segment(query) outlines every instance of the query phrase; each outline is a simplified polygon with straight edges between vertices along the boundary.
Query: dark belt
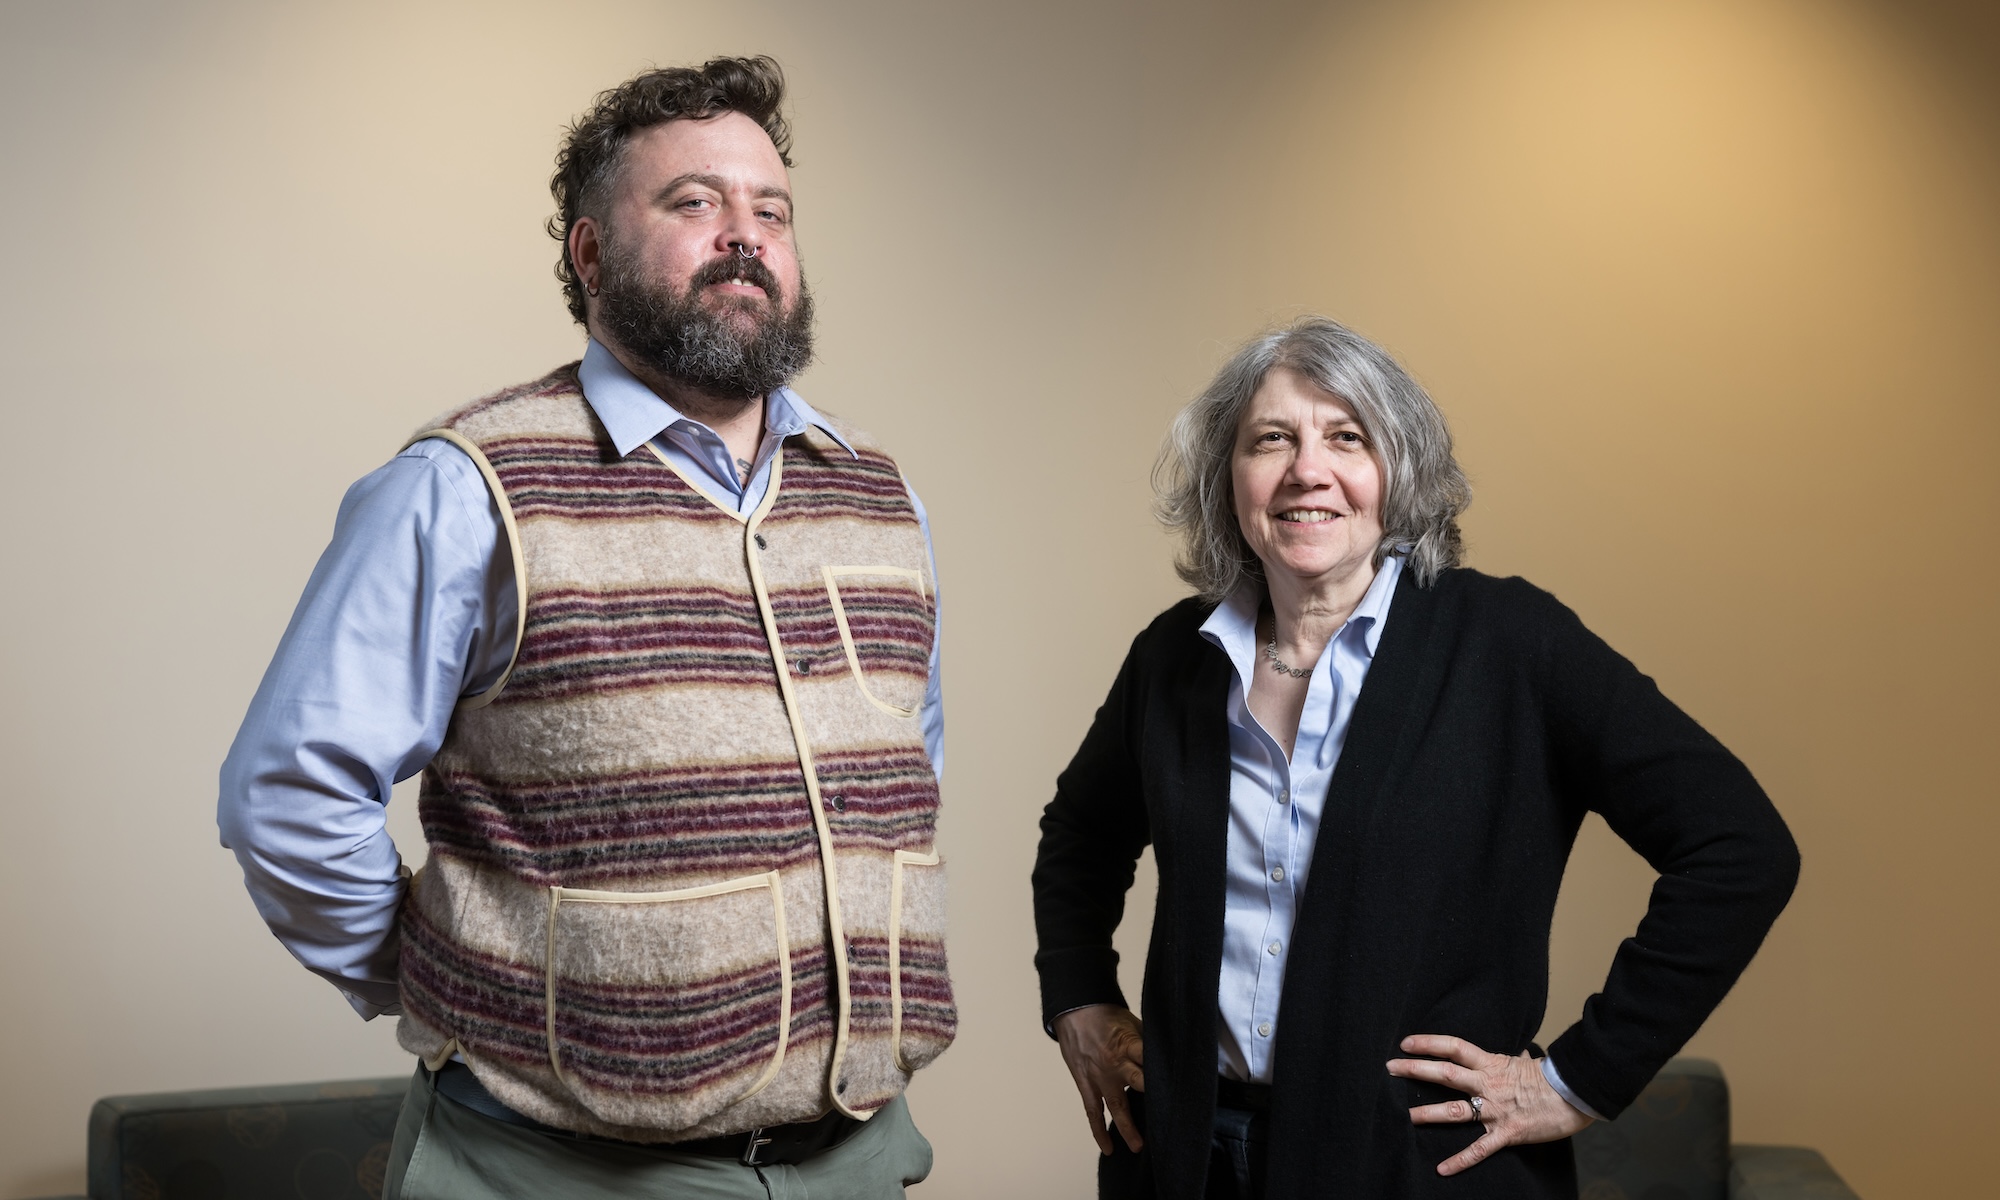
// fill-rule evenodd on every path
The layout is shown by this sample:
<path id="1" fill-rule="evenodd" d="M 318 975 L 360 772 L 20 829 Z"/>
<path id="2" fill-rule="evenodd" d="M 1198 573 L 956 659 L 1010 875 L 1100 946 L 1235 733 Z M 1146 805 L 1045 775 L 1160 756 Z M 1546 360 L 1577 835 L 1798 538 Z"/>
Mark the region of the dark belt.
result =
<path id="1" fill-rule="evenodd" d="M 534 1120 L 497 1101 L 464 1063 L 453 1060 L 434 1073 L 425 1069 L 438 1093 L 483 1116 L 551 1137 L 730 1159 L 752 1166 L 800 1163 L 839 1144 L 862 1126 L 860 1121 L 833 1110 L 815 1120 L 761 1128 L 723 1136 L 668 1143 L 641 1143 L 565 1130 Z"/>
<path id="2" fill-rule="evenodd" d="M 1216 1101 L 1218 1106 L 1253 1113 L 1267 1113 L 1270 1108 L 1271 1085 L 1239 1081 L 1218 1075 Z"/>

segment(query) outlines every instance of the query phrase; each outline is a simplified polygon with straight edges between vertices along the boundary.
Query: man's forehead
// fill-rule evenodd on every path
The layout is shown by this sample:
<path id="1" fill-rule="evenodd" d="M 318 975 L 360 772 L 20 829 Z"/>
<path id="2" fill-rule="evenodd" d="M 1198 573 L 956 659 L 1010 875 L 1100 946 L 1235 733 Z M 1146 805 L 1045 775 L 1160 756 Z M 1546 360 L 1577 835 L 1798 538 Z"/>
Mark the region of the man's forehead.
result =
<path id="1" fill-rule="evenodd" d="M 739 113 L 729 112 L 702 119 L 678 119 L 651 126 L 636 133 L 627 147 L 626 178 L 631 185 L 643 191 L 653 191 L 677 179 L 694 179 L 750 187 L 760 191 L 789 189 L 789 174 L 769 137 L 757 123 Z"/>

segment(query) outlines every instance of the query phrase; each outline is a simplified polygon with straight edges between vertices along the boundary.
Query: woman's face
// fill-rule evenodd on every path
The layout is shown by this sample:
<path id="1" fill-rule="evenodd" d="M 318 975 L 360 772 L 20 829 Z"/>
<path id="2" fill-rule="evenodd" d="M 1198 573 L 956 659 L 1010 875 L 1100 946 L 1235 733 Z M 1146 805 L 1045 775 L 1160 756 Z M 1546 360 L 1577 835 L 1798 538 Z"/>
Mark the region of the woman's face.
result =
<path id="1" fill-rule="evenodd" d="M 1306 583 L 1340 581 L 1368 568 L 1383 531 L 1381 520 L 1382 478 L 1374 449 L 1349 406 L 1340 398 L 1321 390 L 1290 369 L 1271 370 L 1239 421 L 1232 470 L 1235 509 L 1243 533 L 1270 580 L 1286 574 Z"/>

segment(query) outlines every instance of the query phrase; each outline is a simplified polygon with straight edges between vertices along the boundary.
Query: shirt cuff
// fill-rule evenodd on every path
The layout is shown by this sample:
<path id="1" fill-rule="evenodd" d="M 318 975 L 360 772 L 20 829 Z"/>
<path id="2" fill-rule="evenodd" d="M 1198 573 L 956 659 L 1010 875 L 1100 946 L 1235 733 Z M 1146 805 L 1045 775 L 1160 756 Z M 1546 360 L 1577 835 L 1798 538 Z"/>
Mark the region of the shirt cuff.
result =
<path id="1" fill-rule="evenodd" d="M 379 1016 L 403 1016 L 403 1010 L 399 1000 L 386 1003 L 376 1003 L 346 988 L 341 988 L 341 993 L 356 1013 L 366 1020 L 372 1020 Z"/>
<path id="2" fill-rule="evenodd" d="M 1540 1068 L 1546 1080 L 1559 1096 L 1572 1107 L 1594 1120 L 1606 1119 L 1575 1095 L 1563 1081 L 1552 1059 L 1546 1057 L 1540 1060 Z"/>

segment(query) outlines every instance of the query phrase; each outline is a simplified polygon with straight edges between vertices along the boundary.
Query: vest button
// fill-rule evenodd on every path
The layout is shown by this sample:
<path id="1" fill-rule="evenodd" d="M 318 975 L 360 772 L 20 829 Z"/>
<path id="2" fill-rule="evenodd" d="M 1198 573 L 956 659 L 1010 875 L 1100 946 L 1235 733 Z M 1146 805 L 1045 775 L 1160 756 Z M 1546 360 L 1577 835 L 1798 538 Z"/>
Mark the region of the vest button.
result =
<path id="1" fill-rule="evenodd" d="M 837 811 L 844 812 L 846 807 L 844 795 L 838 794 L 831 797 L 831 805 Z"/>
<path id="2" fill-rule="evenodd" d="M 767 549 L 768 545 L 765 537 L 761 534 L 755 534 L 754 539 L 755 543 L 759 549 Z"/>
<path id="3" fill-rule="evenodd" d="M 846 1094 L 848 1084 L 846 1079 L 840 1079 L 836 1085 L 836 1089 L 837 1094 Z"/>
<path id="4" fill-rule="evenodd" d="M 802 675 L 810 674 L 811 664 L 810 660 L 803 657 L 797 660 L 796 665 L 797 672 Z"/>

